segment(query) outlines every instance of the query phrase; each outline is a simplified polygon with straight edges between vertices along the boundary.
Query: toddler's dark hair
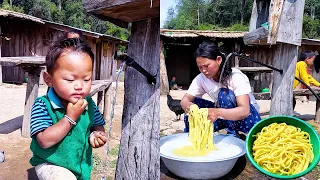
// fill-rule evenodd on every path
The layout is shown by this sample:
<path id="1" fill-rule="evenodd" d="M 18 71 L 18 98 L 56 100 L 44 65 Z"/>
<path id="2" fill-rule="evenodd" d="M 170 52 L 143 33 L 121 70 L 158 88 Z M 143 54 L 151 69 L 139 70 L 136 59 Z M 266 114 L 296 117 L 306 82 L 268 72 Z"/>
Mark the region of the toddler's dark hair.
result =
<path id="1" fill-rule="evenodd" d="M 64 52 L 74 52 L 85 53 L 89 55 L 93 63 L 94 57 L 94 55 L 90 47 L 85 43 L 81 40 L 77 38 L 68 38 L 56 42 L 51 46 L 47 54 L 46 59 L 46 66 L 47 70 L 51 75 L 53 72 L 54 66 L 56 62 Z"/>
<path id="2" fill-rule="evenodd" d="M 69 31 L 64 34 L 64 38 L 68 38 L 68 34 L 78 34 L 79 35 L 79 39 L 83 40 L 83 35 L 81 31 L 76 29 L 73 29 Z"/>

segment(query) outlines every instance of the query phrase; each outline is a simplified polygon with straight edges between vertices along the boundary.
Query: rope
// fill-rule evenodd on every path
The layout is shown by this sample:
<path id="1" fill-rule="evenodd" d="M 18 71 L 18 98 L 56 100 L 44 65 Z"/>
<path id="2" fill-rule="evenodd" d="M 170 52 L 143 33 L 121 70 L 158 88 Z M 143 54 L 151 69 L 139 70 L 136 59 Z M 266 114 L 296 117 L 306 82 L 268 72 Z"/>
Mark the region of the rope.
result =
<path id="1" fill-rule="evenodd" d="M 108 158 L 110 143 L 109 145 L 112 127 L 112 124 L 114 116 L 114 110 L 116 99 L 117 90 L 118 86 L 119 78 L 122 72 L 125 62 L 126 61 L 123 61 L 120 66 L 118 72 L 116 74 L 116 86 L 114 92 L 112 104 L 111 113 L 109 121 L 109 126 L 107 132 L 108 130 L 107 137 L 107 143 L 105 149 L 105 157 L 104 171 L 103 170 L 104 177 L 100 179 L 102 180 L 106 180 L 106 175 L 108 168 Z"/>

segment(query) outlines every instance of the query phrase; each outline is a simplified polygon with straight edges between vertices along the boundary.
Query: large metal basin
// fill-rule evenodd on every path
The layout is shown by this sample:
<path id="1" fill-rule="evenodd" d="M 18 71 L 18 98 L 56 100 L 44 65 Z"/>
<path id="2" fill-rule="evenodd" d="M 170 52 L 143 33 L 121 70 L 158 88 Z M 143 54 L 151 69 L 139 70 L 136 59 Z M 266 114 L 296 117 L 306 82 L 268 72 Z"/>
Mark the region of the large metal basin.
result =
<path id="1" fill-rule="evenodd" d="M 245 142 L 242 140 L 230 135 L 223 135 L 219 134 L 214 136 L 214 142 L 217 146 L 225 144 L 229 144 L 234 145 L 240 148 L 235 155 L 231 153 L 229 157 L 226 156 L 212 160 L 203 158 L 195 159 L 191 160 L 187 158 L 183 158 L 172 155 L 165 152 L 164 147 L 166 146 L 163 146 L 166 142 L 173 141 L 176 143 L 183 141 L 188 141 L 188 133 L 181 133 L 177 134 L 166 136 L 160 138 L 160 154 L 161 158 L 168 169 L 170 171 L 176 175 L 183 178 L 190 179 L 214 179 L 219 178 L 225 175 L 231 171 L 235 164 L 238 158 L 242 156 L 246 153 L 245 148 Z"/>

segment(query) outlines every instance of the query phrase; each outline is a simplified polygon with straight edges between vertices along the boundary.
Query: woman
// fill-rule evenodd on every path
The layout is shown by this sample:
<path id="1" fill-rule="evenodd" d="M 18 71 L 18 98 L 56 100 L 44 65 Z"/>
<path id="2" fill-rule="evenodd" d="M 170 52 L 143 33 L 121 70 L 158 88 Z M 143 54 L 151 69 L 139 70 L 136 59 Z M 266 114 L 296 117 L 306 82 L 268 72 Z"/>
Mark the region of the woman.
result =
<path id="1" fill-rule="evenodd" d="M 295 77 L 299 78 L 309 86 L 314 87 L 320 87 L 320 83 L 312 77 L 310 70 L 314 66 L 317 73 L 319 72 L 319 57 L 315 62 L 316 57 L 312 50 L 307 50 L 303 52 L 302 52 L 300 56 L 299 62 L 297 62 L 295 72 Z M 294 89 L 296 89 L 300 83 L 298 80 L 294 79 L 293 88 Z M 294 110 L 296 103 L 295 97 L 293 97 L 293 110 Z M 307 87 L 302 84 L 301 85 L 301 89 L 307 89 Z M 307 94 L 307 98 L 309 101 L 309 97 Z"/>
<path id="2" fill-rule="evenodd" d="M 231 68 L 230 63 L 226 63 L 223 72 L 222 70 L 226 60 L 224 55 L 220 51 L 218 47 L 214 43 L 208 42 L 203 42 L 199 47 L 194 54 L 196 59 L 197 65 L 201 73 L 195 77 L 190 86 L 187 93 L 184 96 L 181 101 L 182 108 L 187 112 L 192 104 L 196 104 L 201 108 L 208 108 L 208 119 L 214 123 L 214 130 L 216 131 L 225 128 L 228 132 L 238 136 L 240 131 L 247 133 L 255 123 L 261 120 L 261 118 L 258 112 L 259 107 L 251 93 L 251 87 L 247 76 L 237 69 Z M 213 101 L 213 102 L 202 99 L 200 98 L 206 93 L 209 95 Z M 188 132 L 188 128 L 187 117 L 185 117 L 186 128 L 185 131 Z"/>

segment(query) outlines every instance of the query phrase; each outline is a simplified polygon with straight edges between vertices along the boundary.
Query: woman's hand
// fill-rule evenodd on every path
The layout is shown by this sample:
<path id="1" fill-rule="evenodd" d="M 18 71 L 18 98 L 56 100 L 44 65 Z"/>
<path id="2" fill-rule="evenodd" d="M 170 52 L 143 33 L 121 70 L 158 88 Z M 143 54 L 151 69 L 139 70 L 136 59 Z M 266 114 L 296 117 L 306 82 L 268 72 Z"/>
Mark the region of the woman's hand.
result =
<path id="1" fill-rule="evenodd" d="M 185 94 L 181 101 L 181 106 L 186 113 L 189 113 L 190 109 L 190 106 L 194 104 L 195 103 L 192 103 L 194 99 L 194 98 L 193 96 L 189 94 Z"/>
<path id="2" fill-rule="evenodd" d="M 182 107 L 186 113 L 189 113 L 190 110 L 190 106 L 194 104 L 191 102 L 187 102 L 185 103 L 184 104 Z"/>
<path id="3" fill-rule="evenodd" d="M 218 118 L 220 115 L 218 109 L 214 108 L 208 108 L 208 120 L 212 121 L 210 122 L 215 122 Z"/>
<path id="4" fill-rule="evenodd" d="M 93 131 L 90 135 L 89 141 L 93 148 L 98 148 L 102 146 L 106 143 L 107 139 L 105 136 L 105 133 L 102 131 Z"/>

